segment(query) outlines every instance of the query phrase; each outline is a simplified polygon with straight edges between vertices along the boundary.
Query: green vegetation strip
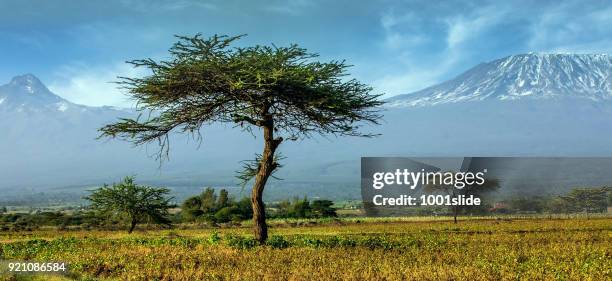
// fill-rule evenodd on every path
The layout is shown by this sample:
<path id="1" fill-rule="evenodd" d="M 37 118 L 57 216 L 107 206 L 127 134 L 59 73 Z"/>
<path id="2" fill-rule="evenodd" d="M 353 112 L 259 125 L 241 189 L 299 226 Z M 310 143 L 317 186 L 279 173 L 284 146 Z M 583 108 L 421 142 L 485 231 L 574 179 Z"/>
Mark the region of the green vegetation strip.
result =
<path id="1" fill-rule="evenodd" d="M 263 279 L 300 280 L 369 280 L 373 279 L 403 280 L 609 280 L 612 276 L 612 219 L 597 219 L 494 221 L 464 221 L 458 224 L 447 222 L 376 222 L 291 228 L 275 228 L 265 245 L 259 245 L 245 229 L 190 230 L 153 231 L 128 235 L 123 232 L 90 232 L 20 233 L 6 234 L 9 239 L 0 240 L 0 259 L 43 262 L 66 261 L 70 272 L 65 278 L 81 279 L 140 280 L 259 280 Z M 9 276 L 4 278 L 0 275 L 0 280 L 23 280 Z"/>

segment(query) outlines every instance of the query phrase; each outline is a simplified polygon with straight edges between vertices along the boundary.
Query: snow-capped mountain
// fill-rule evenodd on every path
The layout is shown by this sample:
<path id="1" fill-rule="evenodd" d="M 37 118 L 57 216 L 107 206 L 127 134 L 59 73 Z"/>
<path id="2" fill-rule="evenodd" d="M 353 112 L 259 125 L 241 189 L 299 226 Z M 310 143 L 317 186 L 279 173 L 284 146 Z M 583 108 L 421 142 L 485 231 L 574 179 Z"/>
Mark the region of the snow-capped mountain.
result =
<path id="1" fill-rule="evenodd" d="M 81 179 L 89 177 L 87 171 L 108 163 L 115 153 L 124 153 L 127 149 L 111 144 L 102 144 L 94 139 L 99 135 L 97 128 L 122 116 L 131 114 L 130 112 L 109 107 L 93 107 L 75 104 L 52 93 L 38 78 L 31 74 L 15 76 L 8 84 L 0 85 L 0 153 L 2 161 L 0 161 L 0 188 L 10 186 L 29 186 L 30 184 L 53 183 L 66 178 L 70 170 L 81 174 Z"/>
<path id="2" fill-rule="evenodd" d="M 63 112 L 72 109 L 86 109 L 86 107 L 76 105 L 50 92 L 47 88 L 38 78 L 31 74 L 22 75 L 14 77 L 8 84 L 0 86 L 0 107 L 6 110 L 28 111 L 51 110 L 55 110 Z"/>
<path id="3" fill-rule="evenodd" d="M 198 143 L 192 139 L 180 137 L 173 138 L 171 161 L 164 163 L 163 172 L 154 156 L 158 149 L 156 145 L 135 148 L 129 143 L 118 140 L 103 140 L 97 139 L 100 134 L 98 129 L 121 118 L 135 117 L 137 113 L 132 110 L 106 106 L 96 107 L 75 104 L 53 93 L 35 75 L 27 74 L 15 77 L 6 84 L 0 86 L 0 193 L 9 190 L 15 190 L 21 193 L 48 191 L 52 188 L 61 188 L 77 186 L 81 192 L 85 186 L 113 182 L 127 175 L 138 175 L 139 179 L 146 181 L 157 181 L 174 179 L 189 184 L 194 182 L 187 179 L 195 173 L 199 179 L 208 178 L 215 182 L 231 182 L 234 178 L 234 171 L 241 166 L 239 161 L 252 158 L 259 147 L 259 143 L 241 134 L 220 126 L 205 128 L 204 133 L 206 146 L 198 151 Z M 219 148 L 232 148 L 232 155 L 227 155 L 226 150 Z M 224 138 L 210 138 L 209 133 L 214 136 L 219 135 Z M 8 197 L 0 195 L 0 202 Z"/>
<path id="4" fill-rule="evenodd" d="M 412 157 L 434 156 L 449 157 L 480 156 L 612 156 L 612 100 L 610 90 L 610 57 L 603 55 L 542 55 L 530 54 L 514 56 L 479 65 L 452 80 L 414 94 L 395 97 L 390 100 L 381 126 L 363 128 L 368 132 L 382 134 L 377 138 L 318 138 L 297 142 L 284 142 L 279 149 L 286 158 L 278 175 L 283 181 L 272 181 L 266 191 L 267 200 L 306 195 L 337 199 L 359 199 L 359 158 L 365 156 L 389 156 Z M 228 125 L 216 124 L 202 128 L 203 144 L 182 136 L 172 136 L 170 158 L 160 170 L 159 162 L 149 157 L 157 152 L 157 145 L 135 148 L 127 142 L 96 140 L 99 128 L 122 117 L 135 117 L 134 112 L 106 107 L 91 107 L 74 104 L 52 93 L 33 75 L 22 75 L 0 88 L 0 193 L 10 190 L 32 195 L 41 192 L 77 193 L 96 185 L 114 182 L 127 175 L 137 175 L 140 181 L 156 185 L 179 186 L 188 195 L 197 193 L 202 186 L 235 186 L 235 171 L 241 167 L 240 161 L 251 159 L 261 148 L 261 140 Z M 244 191 L 239 187 L 235 187 L 238 193 Z"/>
<path id="5" fill-rule="evenodd" d="M 585 99 L 595 101 L 612 101 L 612 56 L 604 54 L 543 54 L 531 53 L 511 56 L 489 62 L 480 64 L 472 68 L 453 79 L 411 94 L 401 95 L 388 99 L 388 106 L 392 107 L 403 106 L 422 106 L 471 101 L 494 100 L 556 99 L 571 98 Z"/>

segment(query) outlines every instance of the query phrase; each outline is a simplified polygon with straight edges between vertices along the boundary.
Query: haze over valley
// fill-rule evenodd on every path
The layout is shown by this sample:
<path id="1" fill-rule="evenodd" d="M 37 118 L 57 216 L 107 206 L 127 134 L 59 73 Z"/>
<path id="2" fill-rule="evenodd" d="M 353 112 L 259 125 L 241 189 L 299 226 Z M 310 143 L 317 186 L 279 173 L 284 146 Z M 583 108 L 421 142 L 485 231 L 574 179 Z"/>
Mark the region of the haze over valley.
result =
<path id="1" fill-rule="evenodd" d="M 281 144 L 281 152 L 286 158 L 278 175 L 283 180 L 274 180 L 266 190 L 266 201 L 304 195 L 341 200 L 359 199 L 359 159 L 363 156 L 401 156 L 410 157 L 445 156 L 612 156 L 612 148 L 609 144 L 612 134 L 612 58 L 608 55 L 556 54 L 525 54 L 512 56 L 480 64 L 450 80 L 413 93 L 388 98 L 382 125 L 363 130 L 383 134 L 376 138 L 327 137 Z M 98 128 L 121 117 L 132 117 L 138 114 L 129 109 L 77 105 L 54 94 L 34 75 L 26 74 L 14 78 L 0 88 L 0 148 L 1 162 L 0 192 L 4 194 L 0 202 L 38 201 L 79 200 L 86 189 L 117 181 L 125 175 L 136 175 L 139 182 L 172 187 L 178 198 L 199 192 L 203 186 L 230 187 L 234 195 L 249 193 L 236 185 L 235 171 L 240 169 L 242 160 L 250 160 L 262 148 L 259 140 L 228 125 L 217 124 L 203 129 L 201 143 L 196 139 L 177 136 L 171 139 L 170 159 L 161 164 L 153 157 L 159 149 L 154 145 L 135 148 L 121 141 L 97 140 Z M 551 188 L 550 193 L 565 192 L 561 187 Z M 509 194 L 517 191 L 503 190 Z"/>

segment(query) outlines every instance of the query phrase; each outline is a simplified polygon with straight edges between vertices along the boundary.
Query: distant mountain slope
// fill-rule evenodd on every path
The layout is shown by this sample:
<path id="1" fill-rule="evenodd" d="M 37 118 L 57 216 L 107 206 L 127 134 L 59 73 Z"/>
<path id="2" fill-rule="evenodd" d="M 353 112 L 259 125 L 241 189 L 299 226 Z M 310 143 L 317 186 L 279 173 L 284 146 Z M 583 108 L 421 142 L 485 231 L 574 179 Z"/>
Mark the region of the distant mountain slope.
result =
<path id="1" fill-rule="evenodd" d="M 109 160 L 118 154 L 126 153 L 128 146 L 95 141 L 98 135 L 97 127 L 118 117 L 132 114 L 128 111 L 115 109 L 110 107 L 92 107 L 74 104 L 54 94 L 37 78 L 30 74 L 14 77 L 8 84 L 0 86 L 0 153 L 3 157 L 0 163 L 0 169 L 3 173 L 0 182 L 0 188 L 17 187 L 54 186 L 58 184 L 68 184 L 75 183 L 69 178 L 77 178 L 86 181 L 103 178 L 105 173 L 100 167 L 110 166 Z M 93 172 L 100 169 L 100 173 Z"/>
<path id="2" fill-rule="evenodd" d="M 283 143 L 279 149 L 286 158 L 278 175 L 282 180 L 272 180 L 266 190 L 266 200 L 303 196 L 337 199 L 359 199 L 359 158 L 365 156 L 399 156 L 412 157 L 443 156 L 612 156 L 612 101 L 610 89 L 610 57 L 603 55 L 543 55 L 529 54 L 510 57 L 479 65 L 456 78 L 413 94 L 390 98 L 381 126 L 363 128 L 366 132 L 381 133 L 378 138 L 330 137 Z M 196 194 L 204 186 L 233 186 L 234 194 L 249 192 L 236 186 L 235 173 L 241 166 L 240 161 L 251 159 L 262 149 L 261 140 L 227 125 L 219 124 L 203 128 L 201 147 L 195 140 L 179 136 L 172 136 L 170 159 L 159 169 L 159 163 L 149 156 L 156 152 L 156 145 L 135 148 L 125 142 L 96 140 L 98 128 L 121 117 L 134 116 L 132 111 L 106 107 L 91 107 L 74 104 L 53 94 L 32 75 L 23 75 L 0 87 L 0 191 L 18 200 L 17 193 L 32 197 L 56 198 L 50 194 L 76 194 L 77 199 L 81 197 L 84 190 L 103 183 L 111 183 L 127 175 L 136 175 L 139 182 L 169 186 L 182 195 Z M 563 192 L 569 187 L 551 187 L 547 191 L 522 189 L 521 193 Z M 518 190 L 501 190 L 508 195 Z"/>
<path id="3" fill-rule="evenodd" d="M 11 191 L 0 199 L 25 194 L 36 194 L 69 188 L 61 192 L 80 192 L 84 189 L 119 180 L 123 176 L 136 175 L 138 180 L 149 183 L 192 187 L 196 192 L 205 185 L 233 185 L 235 172 L 241 166 L 240 161 L 252 158 L 260 148 L 259 143 L 247 134 L 234 130 L 230 126 L 218 125 L 204 128 L 202 132 L 204 138 L 201 148 L 198 141 L 187 137 L 177 136 L 172 137 L 170 160 L 161 165 L 153 156 L 157 153 L 157 144 L 141 147 L 134 147 L 129 143 L 118 140 L 98 140 L 99 128 L 122 117 L 133 117 L 137 114 L 131 110 L 109 107 L 94 107 L 75 104 L 54 94 L 34 75 L 27 74 L 15 77 L 8 84 L 0 85 L 0 192 Z"/>
<path id="4" fill-rule="evenodd" d="M 596 101 L 612 101 L 612 56 L 601 54 L 521 54 L 507 57 L 490 62 L 479 64 L 453 79 L 411 94 L 397 96 L 388 100 L 388 106 L 394 107 L 403 106 L 421 106 L 470 101 L 495 100 L 543 99 L 556 98 L 581 98 Z"/>
<path id="5" fill-rule="evenodd" d="M 36 108 L 41 106 L 56 105 L 59 107 L 62 103 L 69 103 L 69 102 L 55 95 L 48 90 L 37 77 L 31 74 L 27 74 L 14 77 L 8 84 L 0 86 L 0 104 L 4 109 L 29 107 Z"/>

